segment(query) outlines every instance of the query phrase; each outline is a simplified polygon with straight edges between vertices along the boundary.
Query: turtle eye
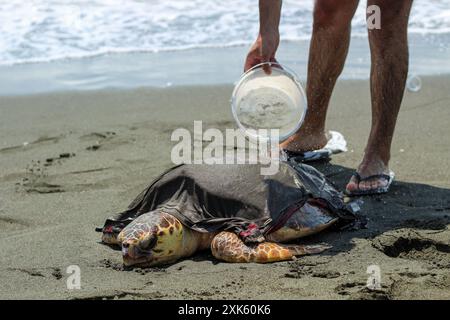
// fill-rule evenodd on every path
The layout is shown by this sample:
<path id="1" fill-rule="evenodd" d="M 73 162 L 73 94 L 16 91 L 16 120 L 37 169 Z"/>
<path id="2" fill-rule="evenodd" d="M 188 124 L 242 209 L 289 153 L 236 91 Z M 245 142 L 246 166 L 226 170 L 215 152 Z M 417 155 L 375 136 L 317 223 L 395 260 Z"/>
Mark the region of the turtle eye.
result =
<path id="1" fill-rule="evenodd" d="M 157 239 L 155 236 L 150 236 L 144 240 L 139 242 L 139 247 L 144 250 L 147 250 L 152 248 L 156 245 Z"/>

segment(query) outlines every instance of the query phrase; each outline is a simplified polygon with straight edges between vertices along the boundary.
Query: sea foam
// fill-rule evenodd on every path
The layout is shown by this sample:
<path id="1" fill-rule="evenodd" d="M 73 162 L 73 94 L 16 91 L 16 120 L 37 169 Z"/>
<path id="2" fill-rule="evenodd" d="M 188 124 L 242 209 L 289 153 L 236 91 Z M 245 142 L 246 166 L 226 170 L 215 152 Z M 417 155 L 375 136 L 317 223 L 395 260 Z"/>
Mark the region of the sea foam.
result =
<path id="1" fill-rule="evenodd" d="M 258 16 L 257 1 L 241 0 L 226 1 L 212 0 L 149 0 L 145 1 L 129 0 L 79 0 L 75 1 L 45 0 L 26 1 L 18 0 L 0 0 L 0 65 L 48 61 L 71 58 L 75 59 L 112 53 L 151 52 L 170 50 L 181 50 L 205 47 L 218 47 L 250 44 L 254 40 L 258 30 Z M 415 1 L 410 22 L 410 32 L 424 34 L 450 33 L 450 0 L 433 0 L 431 1 Z M 313 1 L 284 0 L 283 4 L 282 19 L 280 30 L 282 40 L 301 40 L 308 39 L 311 33 Z M 365 22 L 365 1 L 361 1 L 353 22 L 353 36 L 357 37 L 366 35 Z"/>

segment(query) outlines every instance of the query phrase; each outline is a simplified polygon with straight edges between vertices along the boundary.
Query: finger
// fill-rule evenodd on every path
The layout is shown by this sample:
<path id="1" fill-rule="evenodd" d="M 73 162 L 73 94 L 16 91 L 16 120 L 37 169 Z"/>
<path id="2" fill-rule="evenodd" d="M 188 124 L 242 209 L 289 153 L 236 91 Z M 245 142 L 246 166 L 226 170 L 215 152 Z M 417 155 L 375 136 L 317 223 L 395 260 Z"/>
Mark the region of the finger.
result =
<path id="1" fill-rule="evenodd" d="M 252 65 L 251 61 L 248 57 L 245 62 L 244 68 L 244 72 L 248 72 L 246 71 L 249 70 L 252 66 Z"/>
<path id="2" fill-rule="evenodd" d="M 270 75 L 272 71 L 271 68 L 270 63 L 270 59 L 264 59 L 263 58 L 262 63 L 266 63 L 263 65 L 263 69 L 267 75 Z"/>
<path id="3" fill-rule="evenodd" d="M 244 68 L 244 72 L 248 71 L 250 69 L 256 65 L 260 63 L 260 60 L 255 58 L 255 57 L 248 56 L 246 60 Z"/>

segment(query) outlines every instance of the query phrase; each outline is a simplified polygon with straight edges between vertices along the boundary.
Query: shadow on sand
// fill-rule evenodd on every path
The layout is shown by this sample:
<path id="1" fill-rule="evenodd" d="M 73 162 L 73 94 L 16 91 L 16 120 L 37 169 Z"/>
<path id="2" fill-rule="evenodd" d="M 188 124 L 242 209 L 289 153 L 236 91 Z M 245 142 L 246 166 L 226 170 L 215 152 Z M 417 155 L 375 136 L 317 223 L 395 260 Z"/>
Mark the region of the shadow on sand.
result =
<path id="1" fill-rule="evenodd" d="M 367 218 L 367 225 L 365 229 L 350 231 L 333 231 L 321 233 L 311 237 L 307 240 L 313 242 L 323 241 L 333 245 L 333 249 L 324 254 L 330 255 L 349 250 L 353 247 L 352 238 L 374 238 L 386 232 L 406 228 L 420 230 L 434 230 L 438 232 L 445 230 L 450 223 L 450 189 L 441 188 L 423 184 L 403 182 L 395 180 L 392 185 L 389 193 L 383 195 L 365 196 L 360 198 L 363 202 L 360 213 Z M 326 162 L 314 164 L 314 167 L 323 173 L 336 185 L 339 190 L 344 190 L 346 185 L 355 170 Z M 417 245 L 412 242 L 412 246 Z"/>
<path id="2" fill-rule="evenodd" d="M 330 230 L 305 238 L 299 239 L 297 243 L 315 243 L 324 242 L 333 246 L 321 255 L 325 256 L 331 256 L 351 250 L 354 246 L 354 239 L 373 239 L 383 234 L 402 229 L 412 230 L 412 233 L 405 232 L 398 234 L 398 238 L 393 237 L 392 242 L 381 244 L 379 249 L 389 256 L 395 257 L 413 250 L 420 250 L 432 246 L 437 250 L 443 253 L 450 253 L 450 244 L 445 244 L 427 239 L 422 239 L 420 235 L 415 234 L 413 230 L 432 230 L 438 233 L 444 231 L 450 223 L 450 189 L 441 188 L 423 184 L 403 182 L 395 180 L 392 185 L 389 193 L 382 195 L 358 197 L 363 201 L 360 214 L 367 219 L 366 228 L 342 231 Z M 327 176 L 336 186 L 340 190 L 344 190 L 346 185 L 355 169 L 345 167 L 327 162 L 317 162 L 312 165 Z M 198 253 L 186 260 L 197 261 L 210 261 L 214 264 L 221 263 L 207 250 Z"/>

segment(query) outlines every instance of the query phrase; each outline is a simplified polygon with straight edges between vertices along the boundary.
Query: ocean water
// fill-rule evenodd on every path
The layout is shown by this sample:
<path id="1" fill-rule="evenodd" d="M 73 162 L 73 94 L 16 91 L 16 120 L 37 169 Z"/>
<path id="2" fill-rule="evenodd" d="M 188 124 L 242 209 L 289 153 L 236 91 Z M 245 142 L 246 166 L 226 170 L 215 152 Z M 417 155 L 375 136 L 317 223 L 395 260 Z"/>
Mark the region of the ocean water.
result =
<path id="1" fill-rule="evenodd" d="M 257 0 L 234 0 L 230 1 L 214 0 L 33 0 L 0 0 L 0 65 L 10 65 L 22 63 L 51 61 L 60 59 L 89 57 L 112 53 L 153 52 L 171 50 L 182 50 L 205 47 L 219 47 L 249 44 L 254 40 L 258 29 L 258 19 Z M 450 0 L 415 0 L 410 23 L 410 32 L 414 34 L 431 35 L 450 33 Z M 282 13 L 281 36 L 282 40 L 305 40 L 310 37 L 312 18 L 313 0 L 284 0 Z M 353 23 L 353 37 L 366 35 L 365 22 L 365 1 L 361 1 Z"/>
<path id="2" fill-rule="evenodd" d="M 249 45 L 254 41 L 258 30 L 258 0 L 234 0 L 230 1 L 206 0 L 0 0 L 0 95 L 30 94 L 63 90 L 81 90 L 115 88 L 132 88 L 146 86 L 166 87 L 176 85 L 233 84 L 241 75 L 244 61 Z M 411 72 L 417 75 L 450 74 L 450 0 L 415 0 L 409 25 L 411 64 Z M 279 61 L 295 70 L 301 79 L 305 80 L 312 21 L 313 0 L 284 0 L 280 30 L 282 40 L 277 56 Z M 361 1 L 353 21 L 351 49 L 341 79 L 365 79 L 369 77 L 370 64 L 365 17 L 365 1 Z"/>

